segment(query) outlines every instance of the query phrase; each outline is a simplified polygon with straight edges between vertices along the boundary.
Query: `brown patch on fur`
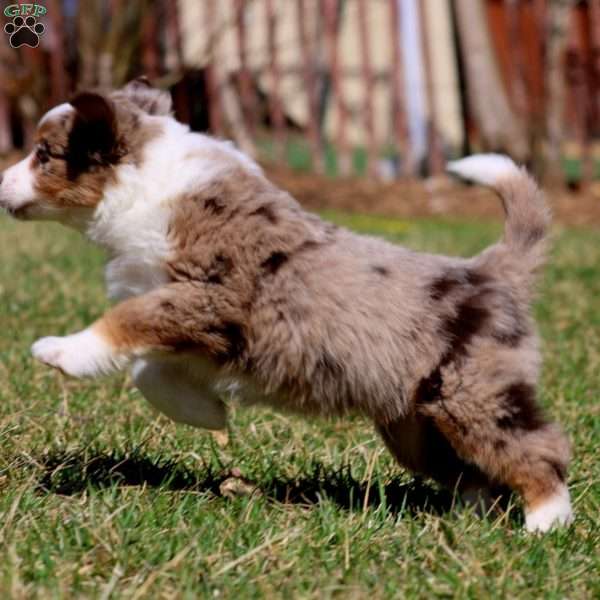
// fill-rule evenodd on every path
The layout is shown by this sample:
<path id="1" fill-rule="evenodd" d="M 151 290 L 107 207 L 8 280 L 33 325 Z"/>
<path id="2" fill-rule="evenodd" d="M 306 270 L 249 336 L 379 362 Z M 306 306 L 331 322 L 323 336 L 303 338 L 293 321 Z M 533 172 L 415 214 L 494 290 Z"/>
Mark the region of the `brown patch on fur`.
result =
<path id="1" fill-rule="evenodd" d="M 460 303 L 454 316 L 447 318 L 442 325 L 441 332 L 449 341 L 451 348 L 442 361 L 443 365 L 455 361 L 465 354 L 468 345 L 487 323 L 490 317 L 490 313 L 485 304 L 485 292 L 479 292 Z"/>
<path id="2" fill-rule="evenodd" d="M 225 207 L 225 206 L 218 198 L 214 197 L 209 198 L 205 199 L 204 204 L 205 209 L 213 214 L 218 215 L 222 213 Z"/>
<path id="3" fill-rule="evenodd" d="M 507 444 L 506 440 L 502 439 L 497 439 L 495 440 L 494 441 L 494 449 L 499 452 L 506 450 Z"/>
<path id="4" fill-rule="evenodd" d="M 421 379 L 415 393 L 415 399 L 417 404 L 439 401 L 442 397 L 443 379 L 442 370 L 450 364 L 460 362 L 467 352 L 467 348 L 477 334 L 483 329 L 490 317 L 489 313 L 482 301 L 481 291 L 461 302 L 454 315 L 445 319 L 440 330 L 442 338 L 447 340 L 448 349 L 443 355 L 439 363 L 426 378 Z"/>
<path id="5" fill-rule="evenodd" d="M 267 272 L 272 275 L 276 273 L 281 267 L 281 266 L 287 262 L 289 258 L 287 254 L 283 252 L 278 251 L 271 254 L 266 260 L 261 263 L 261 267 Z"/>
<path id="6" fill-rule="evenodd" d="M 520 429 L 528 431 L 532 431 L 541 428 L 546 422 L 543 417 L 542 412 L 536 403 L 536 399 L 535 388 L 531 385 L 524 383 L 516 383 L 509 386 L 503 394 L 503 405 L 505 414 L 498 419 L 497 424 L 502 429 Z"/>
<path id="7" fill-rule="evenodd" d="M 389 269 L 383 266 L 379 265 L 373 265 L 372 268 L 373 272 L 383 277 L 388 277 L 390 274 Z"/>
<path id="8" fill-rule="evenodd" d="M 213 284 L 223 284 L 224 280 L 232 271 L 234 266 L 231 258 L 222 254 L 216 254 L 212 263 L 207 270 L 206 281 Z"/>
<path id="9" fill-rule="evenodd" d="M 436 367 L 428 376 L 421 379 L 415 392 L 415 402 L 419 405 L 439 401 L 442 397 L 442 392 L 443 380 L 441 371 L 448 357 L 444 357 L 441 364 Z"/>
<path id="10" fill-rule="evenodd" d="M 431 298 L 436 301 L 442 300 L 447 296 L 458 290 L 466 288 L 469 286 L 476 287 L 482 286 L 489 281 L 489 277 L 473 269 L 453 269 L 434 279 L 429 287 Z"/>
<path id="11" fill-rule="evenodd" d="M 561 463 L 556 461 L 549 461 L 550 465 L 554 471 L 559 481 L 564 482 L 566 479 L 567 471 L 565 462 Z"/>
<path id="12" fill-rule="evenodd" d="M 271 205 L 265 204 L 250 212 L 250 216 L 259 216 L 264 218 L 270 223 L 275 225 L 278 221 L 274 207 Z"/>
<path id="13" fill-rule="evenodd" d="M 447 346 L 438 363 L 426 377 L 422 378 L 416 389 L 415 400 L 417 404 L 442 400 L 443 370 L 449 366 L 459 367 L 468 355 L 469 348 L 478 338 L 490 338 L 500 345 L 515 349 L 528 334 L 526 319 L 510 292 L 484 274 L 472 269 L 450 271 L 441 277 L 435 278 L 428 288 L 431 299 L 451 307 L 451 313 L 442 320 L 440 328 L 441 339 L 446 340 Z"/>
<path id="14" fill-rule="evenodd" d="M 455 289 L 461 285 L 460 280 L 453 276 L 449 275 L 444 275 L 434 280 L 430 286 L 430 294 L 432 299 L 436 301 L 440 300 L 449 294 Z"/>
<path id="15" fill-rule="evenodd" d="M 481 286 L 489 282 L 490 282 L 490 276 L 471 268 L 466 270 L 465 279 L 466 283 L 474 287 Z"/>
<path id="16" fill-rule="evenodd" d="M 499 332 L 493 334 L 494 339 L 499 343 L 508 347 L 513 348 L 517 347 L 524 336 L 524 333 L 520 330 L 515 330 L 513 333 L 507 334 Z"/>
<path id="17" fill-rule="evenodd" d="M 232 161 L 231 169 L 223 179 L 217 180 L 204 190 L 178 199 L 176 209 L 169 225 L 169 235 L 174 248 L 174 254 L 167 266 L 174 280 L 181 280 L 184 276 L 191 280 L 203 280 L 206 276 L 206 265 L 213 265 L 217 256 L 227 254 L 234 264 L 243 266 L 246 276 L 243 296 L 247 298 L 252 295 L 260 277 L 266 271 L 270 274 L 276 273 L 282 265 L 312 243 L 316 243 L 309 229 L 303 225 L 289 227 L 285 235 L 278 231 L 268 232 L 265 226 L 248 220 L 252 216 L 261 216 L 265 225 L 277 224 L 277 213 L 292 214 L 299 210 L 295 203 L 265 180 L 247 172 Z M 233 247 L 233 253 L 229 252 L 230 240 L 242 235 L 245 244 Z M 218 160 L 234 160 L 224 154 L 219 154 Z M 238 278 L 233 284 L 242 286 L 242 281 Z"/>
<path id="18" fill-rule="evenodd" d="M 240 323 L 230 322 L 225 322 L 209 329 L 209 333 L 219 336 L 223 342 L 225 350 L 214 355 L 214 358 L 218 364 L 235 363 L 239 364 L 247 348 L 247 342 Z"/>

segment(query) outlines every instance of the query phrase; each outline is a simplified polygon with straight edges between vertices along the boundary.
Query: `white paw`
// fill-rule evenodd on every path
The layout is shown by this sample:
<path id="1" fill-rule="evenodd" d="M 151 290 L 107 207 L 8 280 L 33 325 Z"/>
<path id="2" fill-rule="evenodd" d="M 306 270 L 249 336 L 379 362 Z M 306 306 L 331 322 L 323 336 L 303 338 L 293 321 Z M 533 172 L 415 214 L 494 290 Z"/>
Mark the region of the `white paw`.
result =
<path id="1" fill-rule="evenodd" d="M 571 506 L 569 494 L 566 486 L 562 486 L 558 491 L 542 503 L 532 510 L 526 513 L 526 530 L 530 532 L 537 532 L 542 533 L 547 531 L 556 526 L 567 525 L 573 521 L 573 512 Z"/>
<path id="2" fill-rule="evenodd" d="M 74 377 L 91 377 L 111 372 L 119 368 L 123 360 L 114 355 L 109 345 L 97 334 L 91 329 L 87 329 L 79 333 L 63 337 L 45 337 L 34 343 L 31 350 L 34 357 L 44 363 Z"/>

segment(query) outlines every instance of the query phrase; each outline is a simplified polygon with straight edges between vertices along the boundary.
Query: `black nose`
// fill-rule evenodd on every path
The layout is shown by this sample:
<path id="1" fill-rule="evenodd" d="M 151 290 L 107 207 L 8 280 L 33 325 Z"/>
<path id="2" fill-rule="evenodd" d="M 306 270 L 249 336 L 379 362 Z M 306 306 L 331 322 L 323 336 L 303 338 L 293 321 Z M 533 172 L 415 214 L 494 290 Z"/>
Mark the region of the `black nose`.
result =
<path id="1" fill-rule="evenodd" d="M 0 174 L 0 186 L 2 183 L 3 179 L 3 175 L 1 172 Z"/>

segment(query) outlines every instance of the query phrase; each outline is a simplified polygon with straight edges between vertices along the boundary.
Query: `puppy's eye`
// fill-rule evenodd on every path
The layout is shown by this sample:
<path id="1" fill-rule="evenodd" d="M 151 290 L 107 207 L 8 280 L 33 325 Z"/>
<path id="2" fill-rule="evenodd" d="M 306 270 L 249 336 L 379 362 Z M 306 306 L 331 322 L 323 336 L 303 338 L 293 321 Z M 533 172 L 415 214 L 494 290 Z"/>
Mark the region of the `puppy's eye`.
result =
<path id="1" fill-rule="evenodd" d="M 39 162 L 40 164 L 44 164 L 48 162 L 50 158 L 49 152 L 47 146 L 43 145 L 37 147 L 36 154 L 36 158 Z"/>

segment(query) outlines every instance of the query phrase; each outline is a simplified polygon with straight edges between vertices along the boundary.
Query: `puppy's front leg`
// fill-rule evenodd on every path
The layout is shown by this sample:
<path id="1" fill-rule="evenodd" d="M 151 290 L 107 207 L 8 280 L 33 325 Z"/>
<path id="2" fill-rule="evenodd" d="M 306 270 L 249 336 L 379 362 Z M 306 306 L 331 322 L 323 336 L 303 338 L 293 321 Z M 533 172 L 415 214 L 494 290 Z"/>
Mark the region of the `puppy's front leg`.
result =
<path id="1" fill-rule="evenodd" d="M 211 358 L 227 357 L 231 346 L 230 331 L 240 331 L 239 317 L 230 303 L 221 302 L 207 286 L 194 282 L 170 284 L 146 294 L 128 299 L 111 309 L 100 319 L 83 331 L 69 336 L 42 338 L 33 345 L 32 352 L 35 358 L 74 377 L 92 377 L 109 373 L 122 369 L 134 359 L 155 352 L 175 352 L 181 350 L 199 352 Z M 227 306 L 228 315 L 218 314 L 217 307 L 221 304 Z"/>
<path id="2" fill-rule="evenodd" d="M 107 340 L 94 325 L 78 333 L 62 337 L 44 337 L 35 342 L 31 349 L 33 356 L 42 362 L 59 370 L 63 373 L 75 377 L 93 377 L 113 372 L 120 369 L 128 363 L 127 356 L 116 351 Z"/>

